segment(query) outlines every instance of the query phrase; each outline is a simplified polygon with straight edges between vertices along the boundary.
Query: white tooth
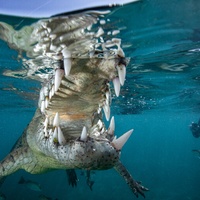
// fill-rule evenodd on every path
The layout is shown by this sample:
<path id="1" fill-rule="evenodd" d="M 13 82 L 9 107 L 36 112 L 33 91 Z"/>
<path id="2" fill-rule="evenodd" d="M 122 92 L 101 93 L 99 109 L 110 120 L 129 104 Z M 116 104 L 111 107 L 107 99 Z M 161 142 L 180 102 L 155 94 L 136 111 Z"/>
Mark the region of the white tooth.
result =
<path id="1" fill-rule="evenodd" d="M 58 131 L 57 127 L 55 127 L 52 139 L 52 142 L 54 142 L 58 141 Z"/>
<path id="2" fill-rule="evenodd" d="M 46 129 L 48 125 L 48 119 L 47 116 L 44 122 L 44 125 Z"/>
<path id="3" fill-rule="evenodd" d="M 112 144 L 117 150 L 121 150 L 124 145 L 132 133 L 133 131 L 133 129 L 131 129 L 131 130 L 125 133 L 120 137 L 117 139 L 113 139 Z"/>
<path id="4" fill-rule="evenodd" d="M 56 69 L 55 74 L 55 91 L 57 91 L 60 85 L 62 78 L 64 74 L 64 70 L 60 69 Z"/>
<path id="5" fill-rule="evenodd" d="M 52 40 L 56 38 L 58 36 L 55 34 L 50 34 L 49 36 Z"/>
<path id="6" fill-rule="evenodd" d="M 108 90 L 105 94 L 106 94 L 106 100 L 105 100 L 107 105 L 110 105 L 111 102 L 110 93 Z"/>
<path id="7" fill-rule="evenodd" d="M 66 48 L 62 50 L 63 57 L 66 58 L 71 58 L 71 52 Z"/>
<path id="8" fill-rule="evenodd" d="M 105 132 L 105 128 L 103 127 L 101 130 L 101 134 L 103 134 Z"/>
<path id="9" fill-rule="evenodd" d="M 42 101 L 41 104 L 41 112 L 44 113 L 45 111 L 45 101 Z"/>
<path id="10" fill-rule="evenodd" d="M 54 95 L 55 91 L 55 86 L 53 84 L 51 91 L 52 97 Z"/>
<path id="11" fill-rule="evenodd" d="M 51 44 L 49 48 L 51 51 L 58 52 L 59 49 L 58 46 L 53 45 Z"/>
<path id="12" fill-rule="evenodd" d="M 119 65 L 121 66 L 117 66 L 118 74 L 120 83 L 122 84 L 120 85 L 124 85 L 124 83 L 126 75 L 126 67 L 123 65 Z"/>
<path id="13" fill-rule="evenodd" d="M 97 111 L 98 114 L 102 113 L 101 112 L 101 107 L 99 107 Z"/>
<path id="14" fill-rule="evenodd" d="M 112 136 L 113 135 L 114 135 L 115 128 L 115 124 L 114 115 L 111 119 L 110 124 L 108 130 L 108 134 Z"/>
<path id="15" fill-rule="evenodd" d="M 125 57 L 125 53 L 124 52 L 120 46 L 119 44 L 118 48 L 117 53 L 120 57 Z"/>
<path id="16" fill-rule="evenodd" d="M 108 105 L 104 105 L 103 108 L 105 115 L 107 121 L 109 121 L 110 117 L 110 106 Z"/>
<path id="17" fill-rule="evenodd" d="M 66 141 L 62 132 L 61 128 L 58 126 L 58 141 L 60 145 L 65 145 L 66 143 Z"/>
<path id="18" fill-rule="evenodd" d="M 49 92 L 49 90 L 47 86 L 46 86 L 44 87 L 43 88 L 44 96 L 48 96 Z"/>
<path id="19" fill-rule="evenodd" d="M 120 93 L 120 82 L 118 77 L 117 77 L 113 79 L 113 83 L 116 96 L 118 97 Z"/>
<path id="20" fill-rule="evenodd" d="M 104 34 L 104 32 L 102 28 L 100 27 L 97 32 L 96 35 L 96 37 L 99 37 Z"/>
<path id="21" fill-rule="evenodd" d="M 47 108 L 49 103 L 49 97 L 46 97 L 45 100 L 45 108 Z"/>
<path id="22" fill-rule="evenodd" d="M 49 94 L 49 101 L 52 97 L 52 91 L 50 89 Z"/>
<path id="23" fill-rule="evenodd" d="M 99 127 L 101 129 L 103 125 L 102 121 L 99 119 L 97 123 L 97 124 Z"/>
<path id="24" fill-rule="evenodd" d="M 82 141 L 86 141 L 87 139 L 87 133 L 85 125 L 82 130 L 81 136 L 80 139 Z"/>
<path id="25" fill-rule="evenodd" d="M 105 104 L 109 106 L 110 104 L 109 99 L 106 99 L 105 102 Z"/>
<path id="26" fill-rule="evenodd" d="M 43 135 L 47 138 L 49 136 L 46 128 L 45 131 L 44 129 L 45 135 Z"/>
<path id="27" fill-rule="evenodd" d="M 108 99 L 110 99 L 110 95 L 109 91 L 106 91 L 105 95 L 106 93 L 106 99 L 110 100 Z"/>
<path id="28" fill-rule="evenodd" d="M 60 120 L 58 112 L 57 112 L 55 116 L 53 121 L 53 125 L 54 127 L 58 127 L 60 123 Z"/>
<path id="29" fill-rule="evenodd" d="M 72 62 L 71 64 L 71 59 L 69 58 L 64 58 L 64 66 L 65 74 L 67 77 L 70 73 Z"/>
<path id="30" fill-rule="evenodd" d="M 62 52 L 64 60 L 63 63 L 64 61 L 64 65 L 65 75 L 68 76 L 70 72 L 72 63 L 71 62 L 71 52 L 66 48 L 62 50 Z"/>
<path id="31" fill-rule="evenodd" d="M 42 100 L 46 99 L 45 98 L 43 86 L 40 91 L 40 95 L 39 99 Z"/>

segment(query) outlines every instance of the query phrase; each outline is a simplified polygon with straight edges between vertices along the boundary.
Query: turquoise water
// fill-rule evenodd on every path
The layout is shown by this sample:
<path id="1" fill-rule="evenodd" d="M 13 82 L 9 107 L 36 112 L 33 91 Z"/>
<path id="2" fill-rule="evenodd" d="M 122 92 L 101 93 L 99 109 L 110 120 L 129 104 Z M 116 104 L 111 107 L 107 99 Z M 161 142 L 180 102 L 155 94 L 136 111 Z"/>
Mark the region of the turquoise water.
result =
<path id="1" fill-rule="evenodd" d="M 151 189 L 146 194 L 146 199 L 157 200 L 200 200 L 200 194 L 199 188 L 200 182 L 200 160 L 192 151 L 192 149 L 200 149 L 200 140 L 193 137 L 189 128 L 190 123 L 199 121 L 200 103 L 200 58 L 200 12 L 200 2 L 191 0 L 185 1 L 153 1 L 143 1 L 112 9 L 107 18 L 112 22 L 107 31 L 118 28 L 122 31 L 116 37 L 122 38 L 122 47 L 127 57 L 131 58 L 127 71 L 126 83 L 121 89 L 120 98 L 113 97 L 111 112 L 115 116 L 116 126 L 116 135 L 120 135 L 133 127 L 134 133 L 123 148 L 121 158 L 124 164 L 136 180 L 141 180 L 143 185 Z M 78 186 L 74 188 L 68 185 L 67 177 L 64 171 L 56 171 L 41 175 L 31 175 L 20 171 L 8 177 L 0 190 L 9 199 L 39 199 L 39 195 L 43 194 L 54 199 L 110 199 L 121 200 L 136 199 L 124 181 L 112 168 L 105 171 L 95 171 L 91 177 L 95 181 L 92 192 L 86 184 L 86 178 L 80 171 L 76 171 L 79 178 Z M 0 40 L 0 77 L 1 81 L 0 88 L 0 119 L 1 123 L 0 130 L 1 151 L 0 156 L 1 160 L 5 157 L 32 118 L 37 105 L 40 83 L 25 76 L 24 78 L 19 74 L 10 75 L 8 70 L 15 71 L 23 68 L 21 60 L 17 60 L 17 52 L 9 48 L 5 42 Z M 33 19 L 8 16 L 0 16 L 0 21 L 13 25 L 17 30 L 36 21 L 39 19 Z M 35 192 L 17 183 L 22 175 L 26 178 L 41 183 L 42 192 Z"/>

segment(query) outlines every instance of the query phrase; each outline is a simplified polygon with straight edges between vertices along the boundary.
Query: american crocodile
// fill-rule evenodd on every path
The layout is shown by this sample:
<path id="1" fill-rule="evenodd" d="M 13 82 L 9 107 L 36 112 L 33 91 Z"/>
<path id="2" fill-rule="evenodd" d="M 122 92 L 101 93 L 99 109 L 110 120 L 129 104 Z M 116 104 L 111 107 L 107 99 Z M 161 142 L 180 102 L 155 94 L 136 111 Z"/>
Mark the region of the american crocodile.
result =
<path id="1" fill-rule="evenodd" d="M 24 65 L 27 66 L 27 75 L 31 78 L 36 78 L 42 80 L 42 86 L 39 97 L 38 107 L 32 120 L 13 149 L 4 160 L 0 161 L 0 177 L 3 178 L 21 169 L 33 174 L 43 173 L 55 169 L 72 169 L 101 170 L 113 168 L 123 177 L 133 192 L 137 197 L 140 193 L 145 198 L 144 191 L 149 190 L 134 180 L 128 171 L 123 165 L 120 160 L 121 149 L 131 135 L 133 130 L 127 132 L 118 138 L 114 135 L 115 129 L 115 122 L 114 117 L 110 118 L 110 111 L 111 97 L 110 82 L 113 82 L 115 94 L 118 97 L 120 93 L 120 87 L 124 84 L 126 73 L 126 67 L 129 61 L 125 56 L 121 46 L 121 40 L 116 38 L 106 39 L 103 37 L 104 31 L 98 24 L 106 24 L 100 18 L 108 11 L 105 12 L 89 12 L 66 16 L 59 16 L 48 19 L 43 19 L 29 26 L 24 27 L 20 30 L 14 30 L 12 26 L 2 22 L 0 23 L 0 27 L 4 34 L 1 33 L 0 37 L 8 43 L 10 47 L 25 52 L 29 59 L 23 59 Z M 110 121 L 110 125 L 107 129 L 104 123 L 103 116 Z"/>

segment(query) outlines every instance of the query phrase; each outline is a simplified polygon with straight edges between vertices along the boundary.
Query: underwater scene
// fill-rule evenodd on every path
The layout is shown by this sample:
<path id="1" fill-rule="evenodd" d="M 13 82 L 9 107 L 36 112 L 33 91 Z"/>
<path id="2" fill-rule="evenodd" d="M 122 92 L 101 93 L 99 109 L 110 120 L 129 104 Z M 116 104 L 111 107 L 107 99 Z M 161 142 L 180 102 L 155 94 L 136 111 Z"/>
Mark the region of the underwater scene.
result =
<path id="1" fill-rule="evenodd" d="M 162 0 L 143 0 L 122 5 L 104 6 L 66 13 L 62 13 L 48 18 L 34 18 L 0 15 L 0 156 L 0 200 L 73 200 L 108 200 L 112 199 L 119 200 L 141 199 L 156 200 L 200 200 L 200 16 L 200 2 L 193 0 L 174 0 L 170 1 Z"/>

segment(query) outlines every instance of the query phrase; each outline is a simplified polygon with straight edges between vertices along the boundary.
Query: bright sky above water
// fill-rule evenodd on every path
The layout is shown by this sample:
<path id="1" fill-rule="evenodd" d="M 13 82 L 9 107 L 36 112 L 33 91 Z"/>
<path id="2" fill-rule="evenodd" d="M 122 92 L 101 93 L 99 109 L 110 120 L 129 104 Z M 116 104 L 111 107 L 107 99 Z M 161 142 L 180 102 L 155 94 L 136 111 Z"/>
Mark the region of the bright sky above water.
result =
<path id="1" fill-rule="evenodd" d="M 121 4 L 131 2 L 130 0 L 71 0 L 41 0 L 0 0 L 0 14 L 15 15 L 19 16 L 36 17 L 47 17 L 60 13 L 67 12 L 80 9 L 99 6 L 112 4 L 115 3 Z M 131 0 L 134 1 L 136 0 Z"/>

